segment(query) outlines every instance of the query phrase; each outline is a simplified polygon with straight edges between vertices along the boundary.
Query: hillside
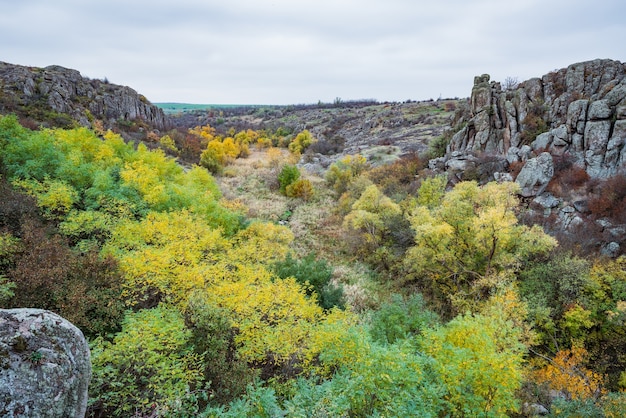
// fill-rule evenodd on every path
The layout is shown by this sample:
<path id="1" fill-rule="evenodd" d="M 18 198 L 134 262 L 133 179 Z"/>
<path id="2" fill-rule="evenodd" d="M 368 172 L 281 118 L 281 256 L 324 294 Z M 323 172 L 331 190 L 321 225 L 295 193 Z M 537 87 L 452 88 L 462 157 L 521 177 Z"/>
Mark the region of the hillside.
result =
<path id="1" fill-rule="evenodd" d="M 229 109 L 217 108 L 206 111 L 188 112 L 171 118 L 173 125 L 184 128 L 208 124 L 224 135 L 231 129 L 238 131 L 247 129 L 275 131 L 281 130 L 283 134 L 294 134 L 303 130 L 309 130 L 318 142 L 309 152 L 309 160 L 322 160 L 325 169 L 332 162 L 344 155 L 360 153 L 367 155 L 375 164 L 377 158 L 385 158 L 384 162 L 391 162 L 399 156 L 414 153 L 423 153 L 432 139 L 440 136 L 449 124 L 456 110 L 466 106 L 466 100 L 449 99 L 436 101 L 393 103 L 379 103 L 372 101 L 339 102 L 332 104 L 281 106 L 252 106 Z"/>
<path id="2" fill-rule="evenodd" d="M 29 126 L 68 127 L 75 125 L 104 129 L 117 128 L 125 132 L 154 129 L 163 130 L 167 128 L 168 124 L 163 111 L 150 103 L 147 98 L 129 87 L 114 84 L 105 79 L 91 79 L 84 77 L 76 70 L 54 65 L 43 68 L 30 67 L 0 62 L 0 114 L 15 113 Z"/>

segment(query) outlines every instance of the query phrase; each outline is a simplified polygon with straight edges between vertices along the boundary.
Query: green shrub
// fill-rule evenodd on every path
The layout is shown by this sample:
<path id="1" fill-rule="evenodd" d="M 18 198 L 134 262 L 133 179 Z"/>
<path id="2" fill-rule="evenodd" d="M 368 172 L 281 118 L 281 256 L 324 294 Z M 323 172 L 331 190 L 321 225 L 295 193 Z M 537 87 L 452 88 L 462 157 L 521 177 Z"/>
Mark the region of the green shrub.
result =
<path id="1" fill-rule="evenodd" d="M 133 415 L 138 416 L 159 416 L 174 415 L 174 410 L 193 411 L 194 405 L 185 404 L 195 398 L 191 393 L 201 381 L 200 356 L 194 355 L 188 343 L 192 333 L 186 329 L 182 315 L 175 309 L 161 306 L 156 308 L 127 314 L 121 331 L 111 342 L 98 338 L 91 346 L 93 370 L 93 376 L 90 386 L 91 403 L 89 408 L 90 416 L 129 417 Z"/>
<path id="2" fill-rule="evenodd" d="M 283 411 L 280 406 L 276 395 L 273 389 L 262 386 L 259 381 L 254 384 L 249 385 L 246 394 L 240 398 L 232 402 L 228 406 L 216 407 L 207 409 L 201 416 L 214 418 L 239 418 L 243 417 L 266 418 L 272 418 L 285 416 Z"/>
<path id="3" fill-rule="evenodd" d="M 209 171 L 214 174 L 220 174 L 223 170 L 223 164 L 220 162 L 220 158 L 213 153 L 208 149 L 201 153 L 200 160 L 200 165 L 205 168 Z"/>
<path id="4" fill-rule="evenodd" d="M 418 334 L 424 329 L 433 326 L 438 322 L 438 318 L 436 314 L 426 308 L 425 302 L 421 294 L 416 294 L 409 297 L 405 298 L 398 294 L 394 294 L 389 302 L 382 305 L 379 310 L 373 312 L 371 316 L 370 333 L 376 342 L 392 344 L 398 341 Z"/>
<path id="5" fill-rule="evenodd" d="M 453 132 L 450 130 L 442 135 L 431 140 L 428 145 L 428 149 L 426 153 L 426 159 L 433 159 L 445 156 L 446 155 L 447 147 L 452 137 L 453 136 L 447 132 Z"/>
<path id="6" fill-rule="evenodd" d="M 278 176 L 279 186 L 280 193 L 286 195 L 287 191 L 287 187 L 294 183 L 299 179 L 301 174 L 299 169 L 294 165 L 285 165 L 281 170 Z"/>
<path id="7" fill-rule="evenodd" d="M 570 418 L 576 418 L 580 417 L 591 418 L 604 418 L 605 415 L 600 407 L 594 403 L 594 401 L 590 399 L 584 400 L 572 400 L 558 399 L 558 398 L 552 403 L 551 410 L 551 417 Z"/>
<path id="8" fill-rule="evenodd" d="M 317 260 L 315 254 L 311 253 L 301 260 L 294 259 L 289 253 L 283 261 L 278 262 L 273 265 L 273 271 L 282 279 L 293 277 L 307 288 L 307 294 L 311 295 L 314 293 L 318 295 L 318 302 L 324 309 L 329 309 L 335 306 L 343 308 L 343 289 L 330 283 L 332 275 L 332 267 L 324 260 Z"/>
<path id="9" fill-rule="evenodd" d="M 10 281 L 4 276 L 0 273 L 0 306 L 4 306 L 4 302 L 11 299 L 14 295 L 14 289 L 16 288 L 16 284 Z"/>
<path id="10" fill-rule="evenodd" d="M 415 352 L 414 348 L 409 345 L 379 345 L 366 339 L 362 341 L 351 341 L 358 344 L 363 351 L 359 351 L 329 380 L 318 384 L 313 380 L 302 380 L 298 382 L 294 396 L 285 403 L 284 408 L 287 416 L 312 417 L 428 417 L 446 416 L 443 410 L 443 392 L 441 384 L 430 372 L 430 359 Z M 328 356 L 332 357 L 336 353 L 328 352 Z M 332 347 L 341 352 L 342 347 Z M 340 357 L 346 354 L 338 353 Z"/>
<path id="11" fill-rule="evenodd" d="M 218 405 L 228 403 L 244 393 L 248 384 L 252 383 L 256 374 L 254 369 L 248 367 L 247 363 L 239 358 L 236 351 L 235 340 L 236 330 L 232 328 L 226 311 L 207 303 L 200 297 L 192 297 L 185 311 L 185 323 L 191 331 L 190 342 L 196 354 L 200 355 L 202 359 L 202 368 L 205 382 L 210 382 L 210 403 Z"/>

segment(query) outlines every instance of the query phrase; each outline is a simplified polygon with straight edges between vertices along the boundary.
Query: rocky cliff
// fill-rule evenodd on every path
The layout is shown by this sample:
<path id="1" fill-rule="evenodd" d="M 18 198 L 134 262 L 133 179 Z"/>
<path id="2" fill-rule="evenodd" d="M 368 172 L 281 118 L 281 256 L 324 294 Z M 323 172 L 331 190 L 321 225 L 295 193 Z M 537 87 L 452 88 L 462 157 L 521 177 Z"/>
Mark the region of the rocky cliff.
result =
<path id="1" fill-rule="evenodd" d="M 109 83 L 105 80 L 90 79 L 82 76 L 78 71 L 54 65 L 43 68 L 29 67 L 0 62 L 0 113 L 14 112 L 22 116 L 30 117 L 38 122 L 44 122 L 54 125 L 63 125 L 63 122 L 74 120 L 84 126 L 91 127 L 94 120 L 101 120 L 107 128 L 119 121 L 131 121 L 140 120 L 152 128 L 162 130 L 167 127 L 166 118 L 162 110 L 151 104 L 146 98 L 130 88 Z"/>
<path id="2" fill-rule="evenodd" d="M 66 320 L 52 312 L 36 309 L 10 309 L 0 311 L 0 416 L 51 418 L 63 417 L 72 418 L 84 418 L 87 406 L 88 386 L 91 376 L 90 352 L 86 341 L 81 331 Z"/>
<path id="3" fill-rule="evenodd" d="M 626 162 L 626 64 L 609 59 L 598 59 L 570 65 L 566 68 L 503 89 L 501 83 L 490 81 L 490 76 L 486 74 L 475 78 L 471 96 L 469 113 L 465 118 L 466 125 L 454 135 L 448 146 L 446 163 L 482 153 L 505 156 L 509 162 L 524 161 L 545 151 L 556 157 L 567 153 L 593 178 L 605 178 L 615 174 L 623 168 Z"/>

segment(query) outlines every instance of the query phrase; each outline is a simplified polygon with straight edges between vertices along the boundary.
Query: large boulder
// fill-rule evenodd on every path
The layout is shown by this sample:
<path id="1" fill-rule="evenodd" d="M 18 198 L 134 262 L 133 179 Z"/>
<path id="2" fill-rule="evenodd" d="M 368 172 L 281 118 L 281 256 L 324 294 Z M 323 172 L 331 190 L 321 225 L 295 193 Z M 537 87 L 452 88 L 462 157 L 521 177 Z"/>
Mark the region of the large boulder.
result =
<path id="1" fill-rule="evenodd" d="M 84 418 L 87 406 L 88 386 L 91 376 L 91 365 L 88 345 L 81 331 L 67 320 L 51 312 L 38 309 L 10 309 L 0 311 L 0 416 L 20 417 L 63 418 Z"/>
<path id="2" fill-rule="evenodd" d="M 520 186 L 522 196 L 527 197 L 538 196 L 544 191 L 554 174 L 554 166 L 553 159 L 550 153 L 546 152 L 542 152 L 538 157 L 528 160 L 518 175 L 516 181 Z"/>

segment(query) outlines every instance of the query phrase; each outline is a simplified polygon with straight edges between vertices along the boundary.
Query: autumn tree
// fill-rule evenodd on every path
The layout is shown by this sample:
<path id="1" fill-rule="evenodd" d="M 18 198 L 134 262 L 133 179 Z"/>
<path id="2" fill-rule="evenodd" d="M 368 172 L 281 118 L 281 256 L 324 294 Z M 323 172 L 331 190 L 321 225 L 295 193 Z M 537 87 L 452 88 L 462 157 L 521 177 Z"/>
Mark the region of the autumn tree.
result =
<path id="1" fill-rule="evenodd" d="M 366 188 L 358 199 L 353 203 L 351 212 L 345 216 L 343 225 L 352 238 L 353 246 L 357 253 L 374 265 L 389 270 L 398 256 L 394 254 L 392 232 L 394 225 L 403 224 L 403 219 L 401 207 L 386 196 L 375 185 L 371 185 Z"/>
<path id="2" fill-rule="evenodd" d="M 325 178 L 330 187 L 332 187 L 339 196 L 346 191 L 350 183 L 356 178 L 365 172 L 369 167 L 369 165 L 366 158 L 360 155 L 348 155 L 330 166 L 326 173 Z"/>
<path id="3" fill-rule="evenodd" d="M 587 353 L 585 349 L 581 347 L 572 347 L 571 349 L 559 351 L 553 359 L 541 369 L 535 373 L 535 377 L 538 382 L 548 384 L 550 388 L 561 392 L 569 399 L 580 400 L 592 398 L 598 398 L 603 392 L 603 380 L 601 376 L 585 367 Z"/>
<path id="4" fill-rule="evenodd" d="M 289 144 L 288 149 L 293 153 L 297 155 L 301 154 L 312 144 L 317 141 L 308 130 L 304 130 L 296 135 L 292 142 Z"/>
<path id="5" fill-rule="evenodd" d="M 556 241 L 542 231 L 540 227 L 519 225 L 515 213 L 519 203 L 516 193 L 518 189 L 516 183 L 490 183 L 481 188 L 474 182 L 461 182 L 442 197 L 439 206 L 427 201 L 428 206 L 418 205 L 414 208 L 410 217 L 411 226 L 415 232 L 415 244 L 407 253 L 405 264 L 410 273 L 409 277 L 423 288 L 426 294 L 439 300 L 447 300 L 459 309 L 469 302 L 484 300 L 498 284 L 491 281 L 504 271 L 517 270 L 520 262 L 533 255 L 543 253 L 556 246 Z"/>

